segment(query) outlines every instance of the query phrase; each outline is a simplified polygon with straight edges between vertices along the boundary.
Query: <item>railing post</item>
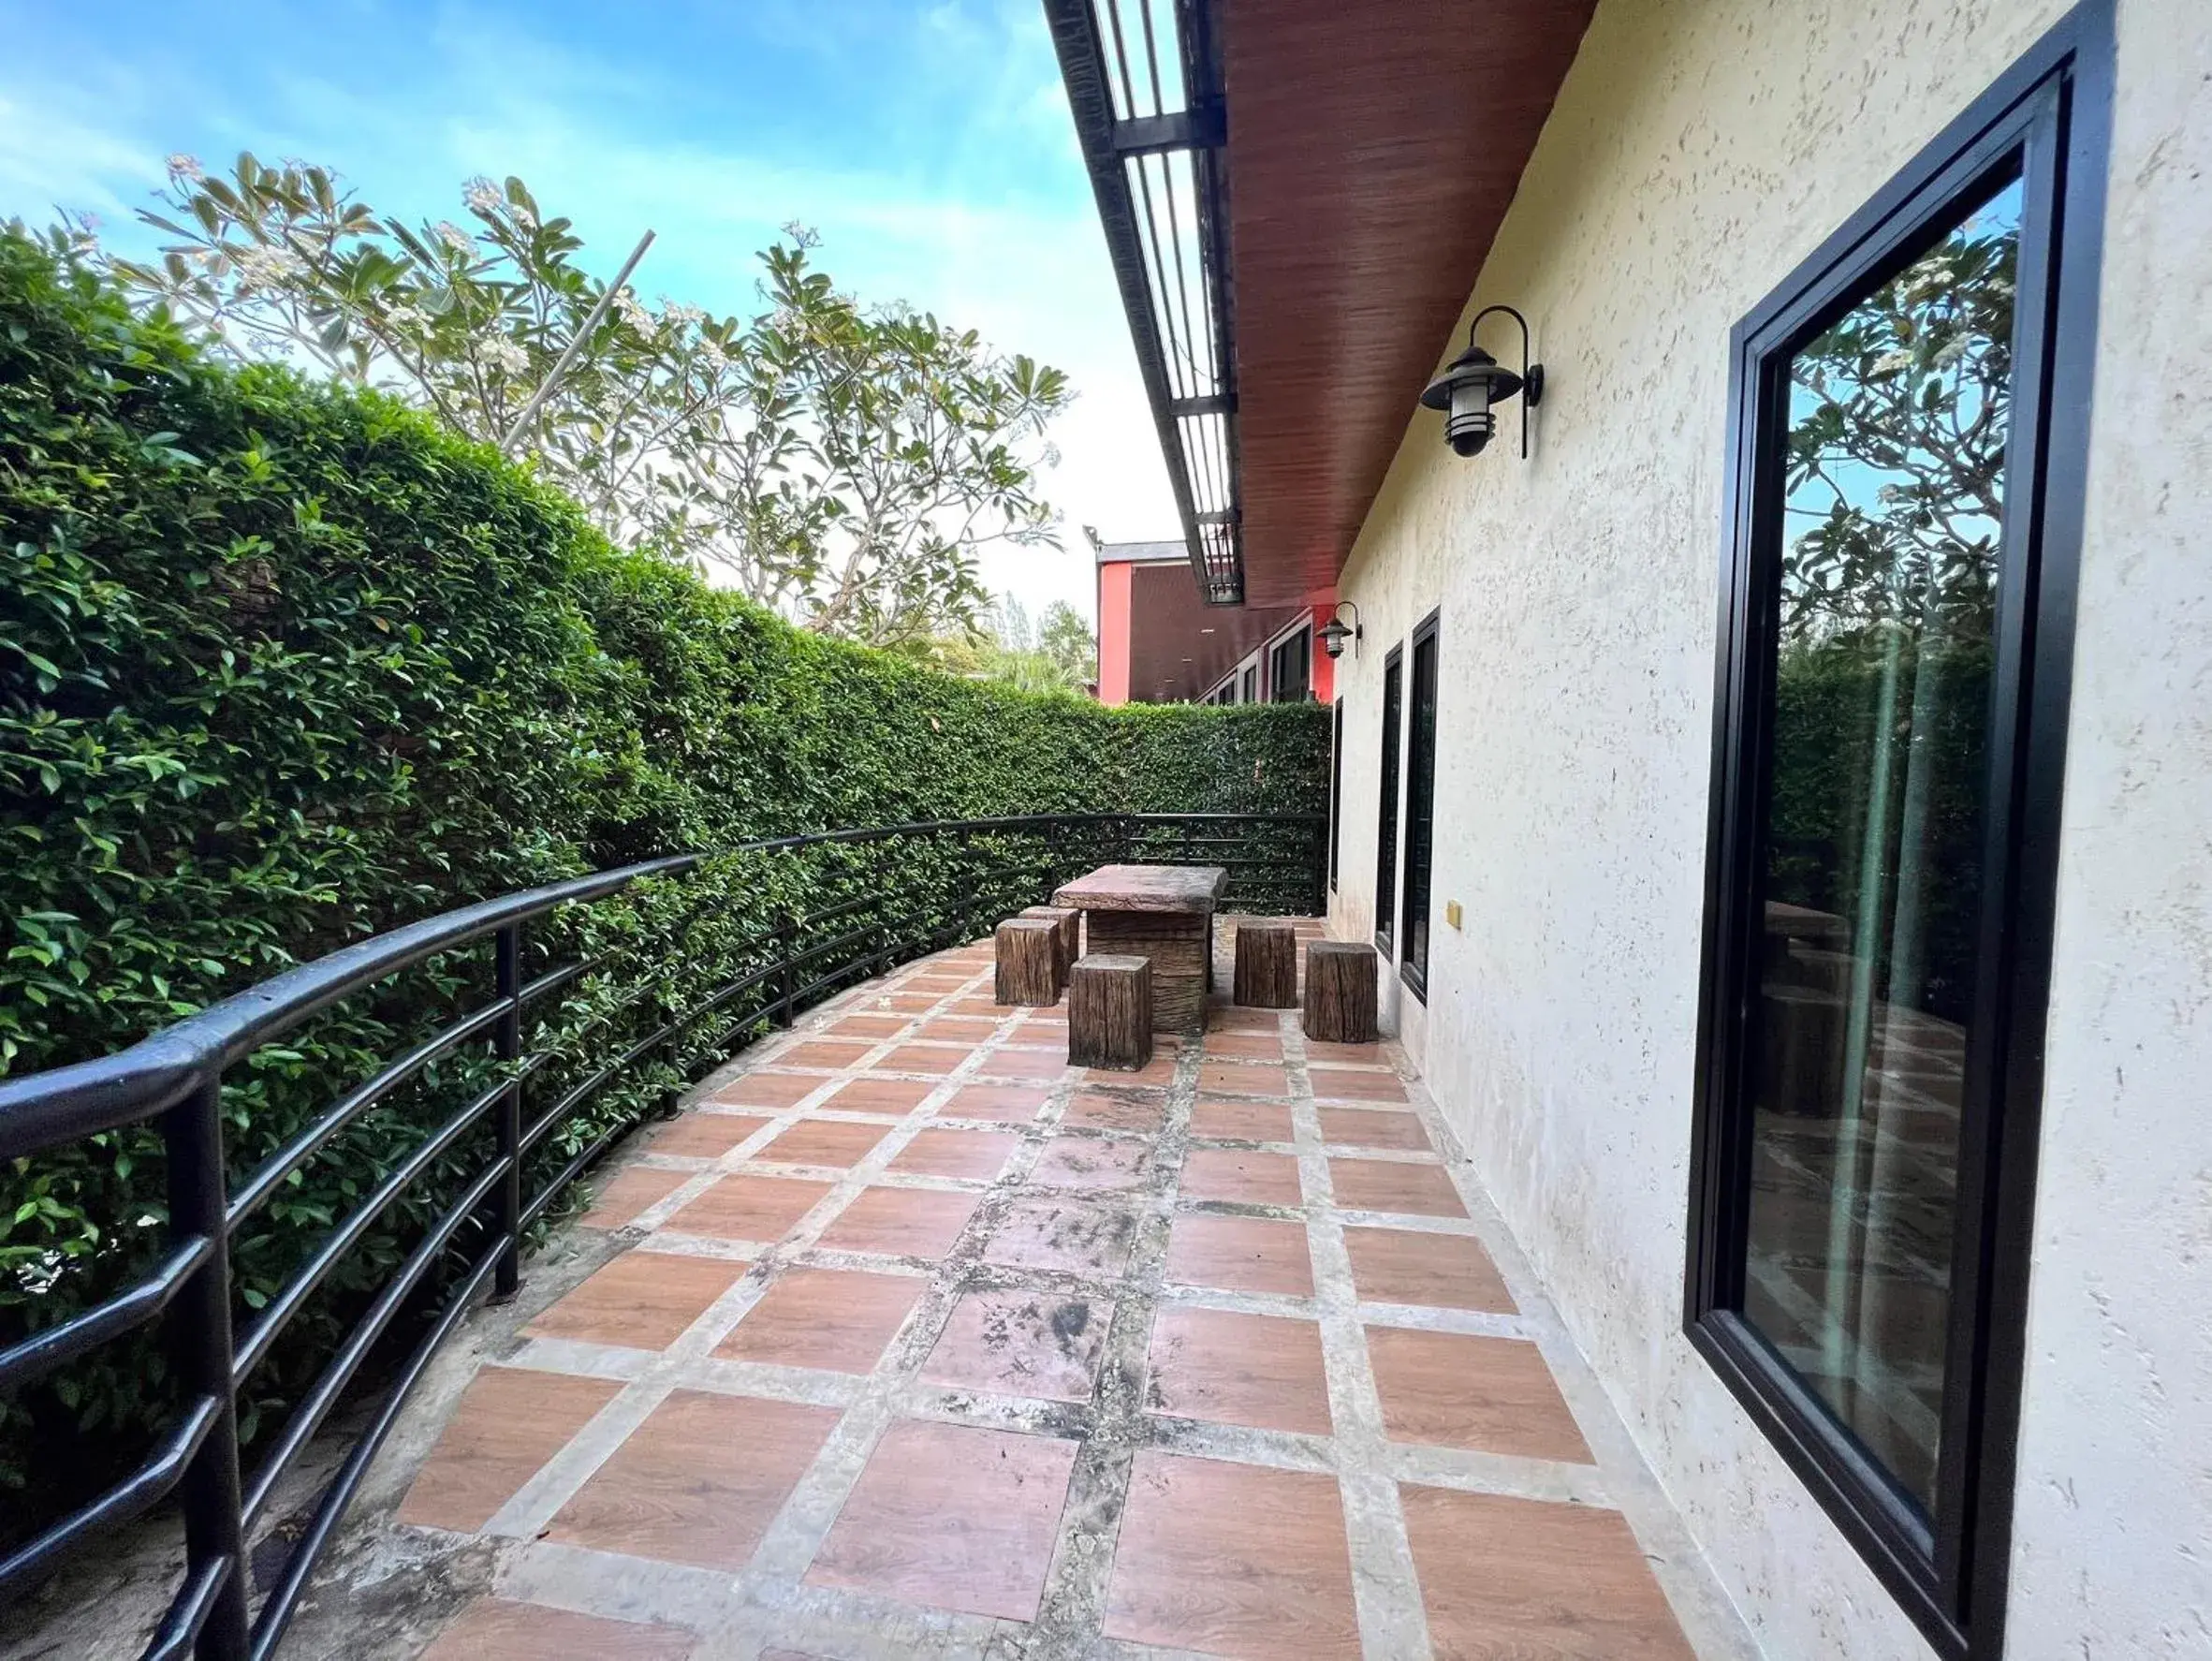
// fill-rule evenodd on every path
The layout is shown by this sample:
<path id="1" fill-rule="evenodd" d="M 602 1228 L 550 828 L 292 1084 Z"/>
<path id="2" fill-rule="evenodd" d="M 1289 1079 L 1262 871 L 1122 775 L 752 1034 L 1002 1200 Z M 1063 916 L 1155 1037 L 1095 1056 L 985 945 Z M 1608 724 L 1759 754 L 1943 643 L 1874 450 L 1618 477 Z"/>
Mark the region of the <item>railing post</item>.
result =
<path id="1" fill-rule="evenodd" d="M 494 1197 L 494 1225 L 505 1244 L 494 1272 L 494 1299 L 506 1300 L 519 1291 L 521 1223 L 521 1130 L 522 1080 L 514 1077 L 503 1093 L 497 1111 L 497 1152 L 505 1168 Z M 521 1056 L 521 925 L 519 921 L 501 927 L 495 937 L 495 994 L 505 1008 L 495 1033 L 495 1052 L 502 1065 L 512 1066 Z"/>
<path id="2" fill-rule="evenodd" d="M 216 1404 L 213 1421 L 183 1476 L 180 1490 L 185 1523 L 188 1580 L 211 1563 L 227 1559 L 229 1568 L 196 1645 L 198 1661 L 242 1661 L 248 1652 L 249 1628 L 235 1392 L 226 1193 L 219 1076 L 211 1074 L 163 1118 L 170 1239 L 175 1245 L 203 1237 L 212 1242 L 210 1256 L 178 1294 L 168 1315 L 168 1347 L 188 1404 L 212 1396 Z"/>
<path id="3" fill-rule="evenodd" d="M 778 952 L 778 991 L 775 1022 L 787 1029 L 792 1025 L 794 987 L 792 956 L 795 944 L 795 919 L 786 908 L 779 908 L 774 917 L 774 936 Z"/>

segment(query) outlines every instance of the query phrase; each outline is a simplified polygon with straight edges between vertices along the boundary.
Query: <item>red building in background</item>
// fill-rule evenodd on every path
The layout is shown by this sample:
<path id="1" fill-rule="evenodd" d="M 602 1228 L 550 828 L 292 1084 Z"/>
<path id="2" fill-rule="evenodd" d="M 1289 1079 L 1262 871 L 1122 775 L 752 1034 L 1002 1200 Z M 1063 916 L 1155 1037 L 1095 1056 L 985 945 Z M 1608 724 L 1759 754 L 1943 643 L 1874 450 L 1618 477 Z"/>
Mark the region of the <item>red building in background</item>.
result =
<path id="1" fill-rule="evenodd" d="M 1102 703 L 1194 701 L 1219 703 L 1332 700 L 1334 662 L 1316 643 L 1319 630 L 1334 613 L 1334 591 L 1314 594 L 1303 604 L 1286 607 L 1208 606 L 1200 595 L 1186 544 L 1182 541 L 1104 542 L 1091 532 L 1096 561 L 1098 639 L 1098 698 Z"/>

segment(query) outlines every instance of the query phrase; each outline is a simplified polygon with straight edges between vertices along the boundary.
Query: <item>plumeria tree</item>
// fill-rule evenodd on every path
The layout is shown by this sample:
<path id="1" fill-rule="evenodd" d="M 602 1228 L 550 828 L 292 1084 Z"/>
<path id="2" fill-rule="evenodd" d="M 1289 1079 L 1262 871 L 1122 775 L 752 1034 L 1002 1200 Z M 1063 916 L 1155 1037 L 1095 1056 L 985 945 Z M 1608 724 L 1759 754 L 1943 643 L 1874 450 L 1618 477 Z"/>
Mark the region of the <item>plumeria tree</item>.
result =
<path id="1" fill-rule="evenodd" d="M 813 236 L 795 226 L 762 254 L 760 315 L 721 317 L 675 302 L 650 308 L 626 286 L 613 295 L 579 264 L 583 245 L 566 218 L 548 216 L 520 180 L 471 182 L 463 195 L 466 222 L 405 223 L 359 202 L 330 169 L 294 162 L 274 168 L 243 154 L 227 178 L 176 155 L 158 208 L 143 217 L 169 240 L 154 259 L 105 258 L 113 276 L 237 357 L 306 361 L 335 376 L 385 386 L 428 407 L 460 432 L 530 457 L 611 537 L 724 574 L 748 594 L 823 631 L 889 645 L 974 625 L 989 597 L 976 578 L 976 552 L 989 544 L 1056 545 L 1052 513 L 1037 492 L 1037 469 L 1056 460 L 1046 429 L 1072 397 L 1064 375 L 904 307 L 863 308 L 813 266 Z"/>

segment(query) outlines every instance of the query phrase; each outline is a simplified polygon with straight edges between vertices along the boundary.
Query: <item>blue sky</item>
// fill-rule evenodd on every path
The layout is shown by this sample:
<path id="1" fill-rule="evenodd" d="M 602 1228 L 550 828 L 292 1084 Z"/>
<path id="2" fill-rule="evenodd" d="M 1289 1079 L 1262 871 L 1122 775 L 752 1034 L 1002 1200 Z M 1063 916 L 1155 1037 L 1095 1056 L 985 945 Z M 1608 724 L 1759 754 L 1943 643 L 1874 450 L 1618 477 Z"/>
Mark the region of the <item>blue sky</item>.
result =
<path id="1" fill-rule="evenodd" d="M 608 5 L 359 0 L 59 4 L 0 0 L 0 211 L 44 224 L 57 206 L 96 213 L 107 241 L 126 245 L 172 151 L 226 166 L 241 148 L 333 166 L 377 209 L 423 217 L 456 216 L 463 181 L 521 174 L 546 209 L 573 218 L 602 277 L 610 275 L 644 228 L 659 236 L 636 281 L 642 292 L 728 312 L 753 309 L 754 253 L 795 218 L 822 233 L 821 266 L 862 300 L 904 300 L 1070 372 L 1080 397 L 1053 435 L 1063 458 L 1044 485 L 1063 514 L 1067 551 L 1018 551 L 992 557 L 986 577 L 1033 608 L 1064 597 L 1088 614 L 1093 586 L 1082 523 L 1114 539 L 1174 534 L 1174 512 L 1037 0 L 718 0 Z"/>

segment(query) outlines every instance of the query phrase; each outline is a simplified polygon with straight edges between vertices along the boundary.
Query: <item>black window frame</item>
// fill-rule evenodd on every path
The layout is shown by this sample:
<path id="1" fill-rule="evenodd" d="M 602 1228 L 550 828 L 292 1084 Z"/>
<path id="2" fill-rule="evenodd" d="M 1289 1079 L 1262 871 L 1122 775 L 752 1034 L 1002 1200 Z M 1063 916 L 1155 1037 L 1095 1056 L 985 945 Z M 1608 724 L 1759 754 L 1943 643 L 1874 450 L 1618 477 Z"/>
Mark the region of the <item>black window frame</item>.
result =
<path id="1" fill-rule="evenodd" d="M 1248 704 L 1258 701 L 1257 687 L 1259 669 L 1255 663 L 1243 669 L 1238 679 L 1238 692 L 1237 701 Z"/>
<path id="2" fill-rule="evenodd" d="M 1381 707 L 1380 784 L 1378 795 L 1377 846 L 1373 944 L 1385 962 L 1394 960 L 1393 929 L 1398 901 L 1398 866 L 1399 795 L 1401 782 L 1400 749 L 1402 735 L 1403 643 L 1392 647 L 1384 657 Z"/>
<path id="3" fill-rule="evenodd" d="M 1311 697 L 1311 625 L 1301 626 L 1270 648 L 1268 654 L 1268 696 L 1271 702 L 1310 701 Z M 1286 665 L 1295 666 L 1299 679 L 1295 696 L 1285 697 L 1283 690 L 1286 677 L 1283 671 Z"/>
<path id="4" fill-rule="evenodd" d="M 1440 611 L 1432 610 L 1409 636 L 1405 698 L 1406 757 L 1404 772 L 1404 850 L 1400 875 L 1399 972 L 1400 980 L 1418 1000 L 1426 1002 L 1434 846 L 1433 813 L 1441 644 L 1439 632 Z M 1425 648 L 1429 686 L 1425 721 L 1420 688 Z"/>
<path id="5" fill-rule="evenodd" d="M 2110 0 L 2092 0 L 2067 15 L 1733 331 L 1729 453 L 1685 1296 L 1686 1333 L 1941 1655 L 1951 1661 L 1995 1661 L 2002 1649 L 2072 653 L 2086 478 L 2113 60 Z M 1744 1075 L 1758 986 L 1759 873 L 1780 557 L 1780 423 L 1791 355 L 1866 292 L 1917 257 L 2009 168 L 2024 184 L 1990 757 L 1979 981 L 1962 1113 L 1944 1397 L 1935 1505 L 1926 1515 L 1833 1418 L 1742 1316 L 1751 1083 Z"/>
<path id="6" fill-rule="evenodd" d="M 1345 710 L 1344 698 L 1340 695 L 1333 702 L 1331 745 L 1331 763 L 1327 831 L 1327 880 L 1330 892 L 1335 893 L 1339 888 L 1341 801 Z"/>

